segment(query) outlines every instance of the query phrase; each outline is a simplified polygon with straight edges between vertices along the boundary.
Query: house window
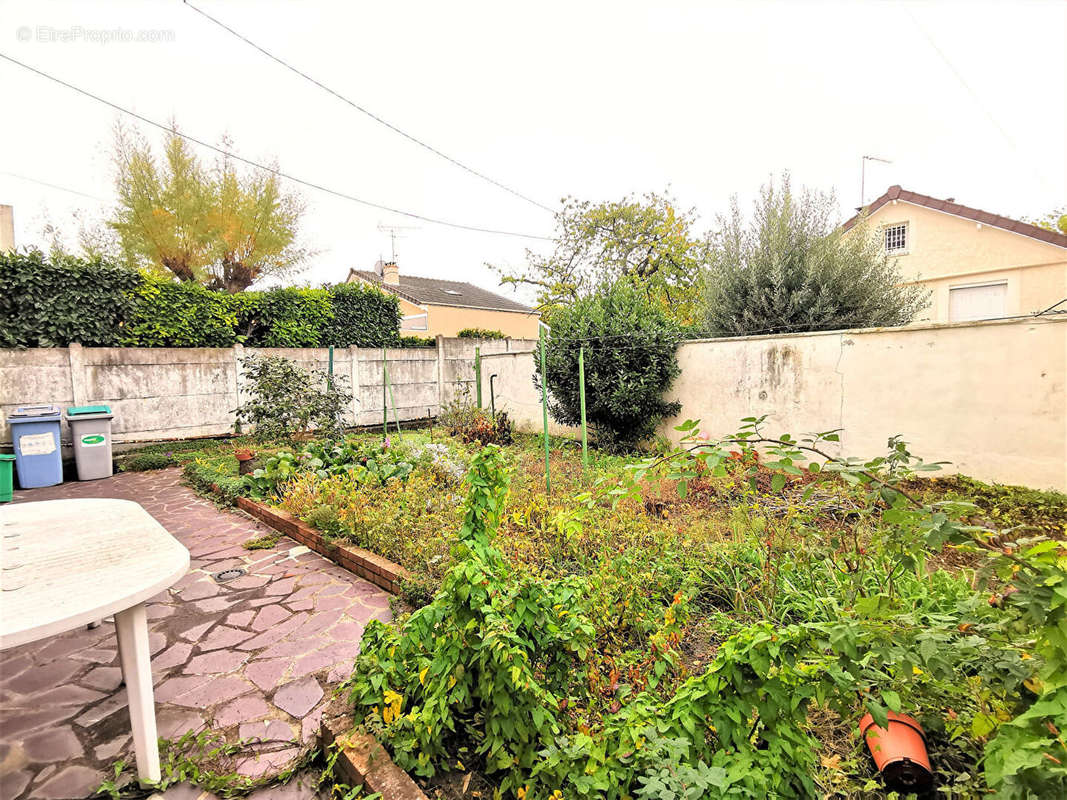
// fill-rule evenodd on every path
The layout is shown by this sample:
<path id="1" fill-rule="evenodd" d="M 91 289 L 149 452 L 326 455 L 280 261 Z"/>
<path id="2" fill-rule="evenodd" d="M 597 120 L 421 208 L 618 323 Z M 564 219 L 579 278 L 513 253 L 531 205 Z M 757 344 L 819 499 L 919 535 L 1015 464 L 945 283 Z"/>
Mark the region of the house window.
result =
<path id="1" fill-rule="evenodd" d="M 901 223 L 886 227 L 884 230 L 884 248 L 887 253 L 902 253 L 907 252 L 908 245 L 907 236 L 907 223 Z"/>
<path id="2" fill-rule="evenodd" d="M 949 321 L 962 321 L 986 319 L 1001 317 L 1006 315 L 1007 281 L 996 283 L 954 287 L 949 288 Z"/>

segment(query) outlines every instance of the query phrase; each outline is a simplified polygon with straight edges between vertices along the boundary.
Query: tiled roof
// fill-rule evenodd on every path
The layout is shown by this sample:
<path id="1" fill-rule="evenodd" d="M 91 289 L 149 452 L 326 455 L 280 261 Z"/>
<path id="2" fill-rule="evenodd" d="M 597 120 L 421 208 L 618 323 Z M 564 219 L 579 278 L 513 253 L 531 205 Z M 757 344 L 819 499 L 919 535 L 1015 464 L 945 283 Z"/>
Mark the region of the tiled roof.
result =
<path id="1" fill-rule="evenodd" d="M 902 189 L 899 185 L 890 186 L 886 193 L 873 202 L 865 209 L 868 214 L 872 214 L 886 204 L 894 200 L 901 200 L 1017 233 L 1061 247 L 1067 247 L 1067 235 L 1047 230 L 1031 224 L 937 198 Z M 844 224 L 845 231 L 853 226 L 860 217 L 858 213 Z"/>
<path id="2" fill-rule="evenodd" d="M 351 269 L 350 280 L 354 277 L 360 279 L 417 304 L 424 304 L 529 313 L 539 313 L 525 305 L 465 282 L 451 281 L 435 278 L 412 276 L 400 274 L 398 286 L 384 284 L 381 277 L 374 270 L 359 270 Z"/>

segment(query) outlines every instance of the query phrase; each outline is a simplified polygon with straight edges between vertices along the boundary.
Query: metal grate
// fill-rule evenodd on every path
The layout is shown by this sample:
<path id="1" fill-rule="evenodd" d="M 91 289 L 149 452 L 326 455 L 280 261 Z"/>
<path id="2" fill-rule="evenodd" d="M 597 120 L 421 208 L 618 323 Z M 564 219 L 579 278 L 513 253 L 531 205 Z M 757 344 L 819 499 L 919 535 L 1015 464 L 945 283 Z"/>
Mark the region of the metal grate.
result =
<path id="1" fill-rule="evenodd" d="M 245 569 L 236 568 L 222 571 L 213 576 L 216 582 L 223 583 L 240 577 L 246 574 Z"/>

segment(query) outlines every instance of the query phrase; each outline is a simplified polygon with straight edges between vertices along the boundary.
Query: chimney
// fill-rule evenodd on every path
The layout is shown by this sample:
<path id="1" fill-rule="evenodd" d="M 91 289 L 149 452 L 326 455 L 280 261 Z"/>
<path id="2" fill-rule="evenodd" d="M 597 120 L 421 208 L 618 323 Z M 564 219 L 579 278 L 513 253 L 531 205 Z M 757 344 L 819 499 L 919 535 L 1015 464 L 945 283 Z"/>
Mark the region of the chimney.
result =
<path id="1" fill-rule="evenodd" d="M 0 205 L 0 253 L 15 250 L 13 212 L 13 207 L 9 205 Z"/>
<path id="2" fill-rule="evenodd" d="M 384 284 L 392 286 L 399 286 L 399 271 L 396 262 L 386 262 L 382 268 L 382 280 Z"/>

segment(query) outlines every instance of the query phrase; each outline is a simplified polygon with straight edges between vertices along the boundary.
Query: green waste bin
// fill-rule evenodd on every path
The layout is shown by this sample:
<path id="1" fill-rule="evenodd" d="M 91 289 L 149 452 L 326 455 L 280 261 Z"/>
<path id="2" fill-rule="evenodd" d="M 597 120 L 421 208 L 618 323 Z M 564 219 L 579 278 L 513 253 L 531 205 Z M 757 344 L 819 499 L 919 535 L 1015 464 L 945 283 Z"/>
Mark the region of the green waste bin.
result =
<path id="1" fill-rule="evenodd" d="M 79 407 L 68 407 L 66 414 L 71 430 L 77 472 L 79 481 L 93 480 L 110 477 L 113 471 L 111 425 L 113 416 L 109 407 L 105 405 L 90 405 Z"/>
<path id="2" fill-rule="evenodd" d="M 16 457 L 12 454 L 0 454 L 0 502 L 10 502 L 13 497 L 13 463 Z"/>

